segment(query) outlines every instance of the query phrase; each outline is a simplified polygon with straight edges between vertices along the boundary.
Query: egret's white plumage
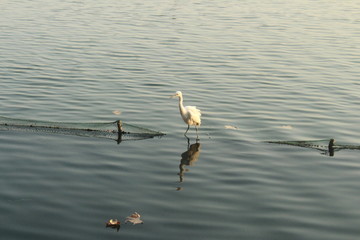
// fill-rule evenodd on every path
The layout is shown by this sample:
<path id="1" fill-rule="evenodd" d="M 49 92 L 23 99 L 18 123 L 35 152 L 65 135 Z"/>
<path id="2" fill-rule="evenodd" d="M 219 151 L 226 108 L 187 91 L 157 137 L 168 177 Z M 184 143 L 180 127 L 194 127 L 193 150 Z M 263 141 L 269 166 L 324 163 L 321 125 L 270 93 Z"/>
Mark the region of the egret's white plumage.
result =
<path id="1" fill-rule="evenodd" d="M 183 101 L 182 91 L 178 91 L 172 96 L 174 97 L 178 97 L 179 99 L 179 108 L 181 116 L 183 120 L 188 126 L 188 127 L 184 135 L 186 136 L 186 134 L 189 129 L 190 125 L 191 125 L 195 126 L 196 130 L 196 134 L 197 132 L 197 126 L 200 126 L 201 124 L 201 111 L 194 106 L 185 106 L 184 108 Z"/>

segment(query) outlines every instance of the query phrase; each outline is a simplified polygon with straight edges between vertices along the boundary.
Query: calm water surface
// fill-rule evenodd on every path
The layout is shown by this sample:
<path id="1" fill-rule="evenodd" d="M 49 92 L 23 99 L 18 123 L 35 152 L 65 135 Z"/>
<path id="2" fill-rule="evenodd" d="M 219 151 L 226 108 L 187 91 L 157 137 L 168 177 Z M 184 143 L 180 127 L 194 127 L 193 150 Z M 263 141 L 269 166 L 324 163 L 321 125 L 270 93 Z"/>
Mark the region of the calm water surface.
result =
<path id="1" fill-rule="evenodd" d="M 314 149 L 265 143 L 270 140 L 311 140 L 335 138 L 339 144 L 359 145 L 360 93 L 360 5 L 358 1 L 278 1 L 274 0 L 238 1 L 114 1 L 31 1 L 20 0 L 0 2 L 0 116 L 53 121 L 86 122 L 112 121 L 120 118 L 126 122 L 165 132 L 166 136 L 149 140 L 116 142 L 112 140 L 26 131 L 0 131 L 0 239 L 285 239 L 357 239 L 360 235 L 360 187 L 360 152 L 356 150 L 338 150 L 333 157 Z M 182 135 L 186 128 L 179 115 L 176 100 L 168 97 L 177 90 L 183 90 L 186 104 L 198 106 L 204 112 L 199 141 L 196 145 L 194 130 L 190 132 L 190 145 Z M 113 217 L 122 221 L 134 211 L 141 213 L 144 225 L 123 224 L 119 231 L 105 228 L 105 222 Z M 114 110 L 121 111 L 121 115 L 113 115 Z"/>

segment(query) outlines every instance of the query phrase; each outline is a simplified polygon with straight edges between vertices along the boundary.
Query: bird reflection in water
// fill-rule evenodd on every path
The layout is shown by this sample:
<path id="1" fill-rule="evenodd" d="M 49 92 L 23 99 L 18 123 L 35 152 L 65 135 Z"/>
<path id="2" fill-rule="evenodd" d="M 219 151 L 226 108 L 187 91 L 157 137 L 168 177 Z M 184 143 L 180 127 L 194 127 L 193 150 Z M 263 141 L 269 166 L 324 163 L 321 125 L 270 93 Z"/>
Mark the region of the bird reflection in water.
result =
<path id="1" fill-rule="evenodd" d="M 193 166 L 195 162 L 197 162 L 199 158 L 201 145 L 197 140 L 196 143 L 190 145 L 190 139 L 188 139 L 187 151 L 186 151 L 181 154 L 181 158 L 179 167 L 180 171 L 178 174 L 180 178 L 180 181 L 178 182 L 182 183 L 184 180 L 184 174 L 190 170 L 185 167 L 188 166 Z M 176 189 L 178 190 L 182 190 L 181 186 Z"/>

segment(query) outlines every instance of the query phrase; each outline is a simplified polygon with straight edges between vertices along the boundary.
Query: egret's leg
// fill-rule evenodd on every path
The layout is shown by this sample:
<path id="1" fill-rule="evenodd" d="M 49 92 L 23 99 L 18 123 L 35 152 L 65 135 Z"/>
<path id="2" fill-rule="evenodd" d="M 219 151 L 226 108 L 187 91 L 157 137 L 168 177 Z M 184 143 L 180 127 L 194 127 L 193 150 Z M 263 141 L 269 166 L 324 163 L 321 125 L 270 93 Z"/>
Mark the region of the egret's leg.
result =
<path id="1" fill-rule="evenodd" d="M 198 132 L 198 128 L 195 126 L 197 137 L 197 139 L 199 139 Z"/>
<path id="2" fill-rule="evenodd" d="M 185 133 L 184 132 L 184 136 L 186 136 L 186 134 L 188 131 L 190 127 L 190 125 L 188 125 L 188 127 Z"/>

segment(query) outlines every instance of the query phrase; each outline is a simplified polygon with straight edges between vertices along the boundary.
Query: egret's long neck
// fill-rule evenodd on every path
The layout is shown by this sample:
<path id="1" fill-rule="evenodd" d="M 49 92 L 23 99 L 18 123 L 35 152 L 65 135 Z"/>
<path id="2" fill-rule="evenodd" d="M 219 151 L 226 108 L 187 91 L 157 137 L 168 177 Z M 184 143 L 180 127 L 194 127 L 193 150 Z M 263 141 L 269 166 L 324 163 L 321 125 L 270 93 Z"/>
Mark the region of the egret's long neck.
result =
<path id="1" fill-rule="evenodd" d="M 185 113 L 185 109 L 183 105 L 183 97 L 181 96 L 179 96 L 179 109 L 181 114 Z"/>

